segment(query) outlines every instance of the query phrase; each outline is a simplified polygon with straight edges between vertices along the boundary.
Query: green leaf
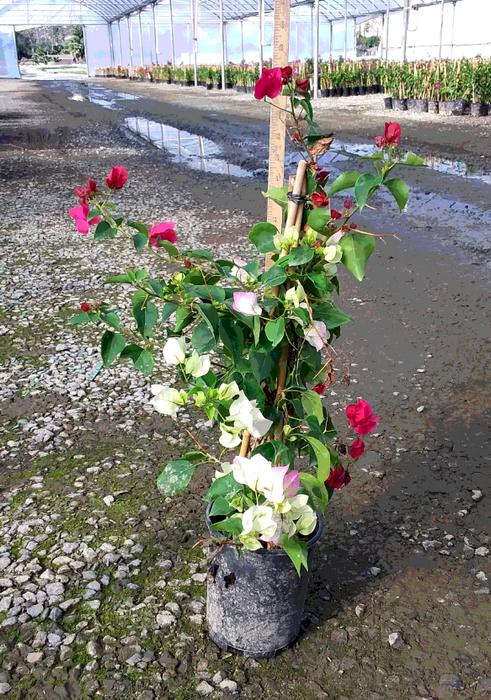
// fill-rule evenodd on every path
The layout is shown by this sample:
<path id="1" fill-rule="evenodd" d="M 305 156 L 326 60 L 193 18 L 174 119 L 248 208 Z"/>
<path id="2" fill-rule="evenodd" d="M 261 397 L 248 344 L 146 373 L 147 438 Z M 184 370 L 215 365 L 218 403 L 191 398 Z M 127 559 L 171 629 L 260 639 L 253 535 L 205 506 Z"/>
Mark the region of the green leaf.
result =
<path id="1" fill-rule="evenodd" d="M 193 450 L 195 451 L 190 451 L 183 455 L 182 459 L 189 461 L 195 461 L 200 460 L 207 457 L 206 456 L 206 455 L 203 451 L 199 450 Z"/>
<path id="2" fill-rule="evenodd" d="M 276 360 L 273 358 L 271 353 L 264 353 L 254 352 L 250 354 L 250 362 L 252 371 L 256 380 L 260 383 L 266 378 L 270 376 L 275 368 Z"/>
<path id="3" fill-rule="evenodd" d="M 90 221 L 94 218 L 100 217 L 101 216 L 101 212 L 96 208 L 95 209 L 91 209 L 88 213 L 87 218 L 88 221 Z"/>
<path id="4" fill-rule="evenodd" d="M 287 274 L 285 270 L 280 266 L 275 264 L 265 272 L 262 274 L 261 279 L 262 284 L 267 287 L 272 287 L 281 285 L 287 278 Z"/>
<path id="5" fill-rule="evenodd" d="M 325 302 L 313 307 L 313 315 L 316 320 L 320 320 L 324 322 L 328 330 L 332 330 L 350 322 L 354 322 L 354 319 L 329 302 Z"/>
<path id="6" fill-rule="evenodd" d="M 163 496 L 172 496 L 181 493 L 189 484 L 197 466 L 186 460 L 176 460 L 168 463 L 165 469 L 162 471 L 157 480 L 157 488 Z"/>
<path id="7" fill-rule="evenodd" d="M 363 173 L 358 179 L 355 184 L 354 193 L 355 198 L 361 212 L 369 197 L 371 190 L 376 186 L 377 182 L 380 178 L 376 178 L 369 173 Z"/>
<path id="8" fill-rule="evenodd" d="M 363 280 L 367 261 L 375 248 L 375 242 L 374 237 L 357 231 L 355 234 L 347 233 L 340 239 L 339 244 L 341 246 L 343 253 L 341 261 L 354 276 L 359 281 Z"/>
<path id="9" fill-rule="evenodd" d="M 191 339 L 191 343 L 198 353 L 199 354 L 203 354 L 213 349 L 216 345 L 215 335 L 204 321 L 201 321 L 194 330 Z"/>
<path id="10" fill-rule="evenodd" d="M 300 576 L 302 566 L 308 570 L 308 550 L 307 543 L 294 537 L 292 537 L 282 543 L 282 547 L 291 560 L 299 576 Z"/>
<path id="11" fill-rule="evenodd" d="M 68 321 L 68 325 L 76 325 L 86 323 L 90 321 L 89 313 L 85 312 L 75 316 L 71 319 Z"/>
<path id="12" fill-rule="evenodd" d="M 125 347 L 120 356 L 121 359 L 132 359 L 135 368 L 142 372 L 144 376 L 148 376 L 152 373 L 154 366 L 154 359 L 151 353 L 147 350 L 135 344 L 130 344 Z"/>
<path id="13" fill-rule="evenodd" d="M 120 275 L 112 276 L 105 281 L 105 284 L 112 283 L 132 283 L 132 281 L 128 275 L 127 274 L 124 274 Z"/>
<path id="14" fill-rule="evenodd" d="M 280 343 L 283 338 L 285 331 L 285 322 L 284 318 L 279 318 L 268 321 L 265 327 L 265 332 L 266 336 L 273 346 L 274 347 Z"/>
<path id="15" fill-rule="evenodd" d="M 227 500 L 223 496 L 219 496 L 213 503 L 212 507 L 209 514 L 211 516 L 217 516 L 228 515 L 233 512 L 234 512 L 234 508 L 232 508 Z"/>
<path id="16" fill-rule="evenodd" d="M 133 236 L 133 244 L 137 252 L 140 252 L 146 245 L 148 241 L 148 235 L 147 235 L 143 233 L 139 232 Z"/>
<path id="17" fill-rule="evenodd" d="M 101 353 L 104 366 L 107 368 L 111 366 L 115 360 L 125 347 L 125 340 L 122 335 L 106 330 L 101 339 Z"/>
<path id="18" fill-rule="evenodd" d="M 230 353 L 235 362 L 239 361 L 242 356 L 244 349 L 244 339 L 242 330 L 239 324 L 227 318 L 221 318 L 219 324 L 219 336 L 224 346 Z"/>
<path id="19" fill-rule="evenodd" d="M 178 250 L 173 244 L 166 240 L 162 240 L 159 236 L 156 242 L 160 245 L 166 250 L 170 257 L 174 257 L 179 255 L 179 251 Z"/>
<path id="20" fill-rule="evenodd" d="M 188 257 L 200 259 L 204 259 L 208 261 L 213 262 L 213 258 L 207 250 L 203 249 L 194 249 L 189 251 L 183 252 L 183 257 Z"/>
<path id="21" fill-rule="evenodd" d="M 309 390 L 302 392 L 301 397 L 301 402 L 306 415 L 307 416 L 313 415 L 321 425 L 324 419 L 324 413 L 322 403 L 319 395 L 315 391 Z"/>
<path id="22" fill-rule="evenodd" d="M 189 296 L 197 297 L 209 302 L 211 300 L 219 302 L 223 302 L 226 297 L 225 290 L 221 287 L 190 284 L 184 284 L 183 286 Z"/>
<path id="23" fill-rule="evenodd" d="M 422 167 L 420 166 L 426 167 L 423 158 L 410 152 L 408 152 L 404 161 L 397 163 L 397 165 L 401 165 L 417 167 Z"/>
<path id="24" fill-rule="evenodd" d="M 94 234 L 93 239 L 95 241 L 99 241 L 108 238 L 114 238 L 117 234 L 117 228 L 112 228 L 109 223 L 103 220 L 97 224 Z"/>
<path id="25" fill-rule="evenodd" d="M 179 334 L 195 319 L 194 314 L 190 310 L 190 306 L 179 306 L 175 312 L 176 314 L 176 320 L 175 333 Z"/>
<path id="26" fill-rule="evenodd" d="M 323 208 L 318 208 L 310 212 L 307 221 L 308 226 L 309 226 L 316 231 L 323 233 L 331 220 L 331 216 L 330 212 L 328 208 L 322 207 Z"/>
<path id="27" fill-rule="evenodd" d="M 380 161 L 384 161 L 385 160 L 384 155 L 382 151 L 381 151 L 368 155 L 363 155 L 362 158 L 364 159 L 368 159 Z"/>
<path id="28" fill-rule="evenodd" d="M 354 187 L 356 182 L 360 176 L 360 173 L 356 171 L 348 171 L 338 176 L 331 186 L 327 194 L 328 197 L 331 197 L 335 194 L 346 189 Z"/>
<path id="29" fill-rule="evenodd" d="M 275 246 L 273 242 L 273 238 L 278 232 L 277 228 L 272 224 L 267 222 L 262 222 L 255 225 L 249 233 L 249 239 L 256 247 L 259 253 L 266 253 L 275 251 Z"/>
<path id="30" fill-rule="evenodd" d="M 140 233 L 147 237 L 148 240 L 148 237 L 149 233 L 148 229 L 145 225 L 140 222 L 132 222 L 128 221 L 127 224 L 131 227 L 135 229 Z"/>
<path id="31" fill-rule="evenodd" d="M 400 211 L 402 211 L 406 205 L 408 200 L 409 194 L 408 186 L 406 184 L 402 179 L 398 178 L 394 178 L 386 181 L 384 183 L 391 193 L 396 201 L 398 205 Z"/>
<path id="32" fill-rule="evenodd" d="M 133 306 L 132 312 L 137 324 L 138 331 L 142 336 L 144 338 L 148 337 L 158 319 L 158 309 L 154 304 L 147 299 L 145 300 L 137 301 Z"/>
<path id="33" fill-rule="evenodd" d="M 117 313 L 113 312 L 106 313 L 101 313 L 101 320 L 117 330 L 121 329 L 120 328 L 120 319 Z"/>
<path id="34" fill-rule="evenodd" d="M 314 450 L 317 460 L 317 478 L 321 484 L 325 482 L 329 475 L 331 467 L 330 454 L 328 448 L 321 442 L 317 439 L 306 434 L 304 437 Z"/>
<path id="35" fill-rule="evenodd" d="M 314 254 L 313 250 L 307 245 L 302 245 L 297 248 L 293 248 L 287 257 L 288 259 L 288 265 L 293 266 L 298 266 L 304 264 L 308 262 L 313 258 Z"/>
<path id="36" fill-rule="evenodd" d="M 163 299 L 164 295 L 164 289 L 163 287 L 158 281 L 154 280 L 149 280 L 148 279 L 147 284 L 160 299 Z"/>
<path id="37" fill-rule="evenodd" d="M 230 473 L 213 481 L 208 491 L 204 497 L 205 502 L 213 500 L 219 496 L 228 499 L 242 489 L 242 485 L 235 481 L 232 471 Z"/>
<path id="38" fill-rule="evenodd" d="M 236 515 L 213 524 L 214 531 L 219 532 L 223 534 L 229 533 L 233 535 L 240 535 L 243 529 L 242 524 L 242 519 L 240 515 Z"/>
<path id="39" fill-rule="evenodd" d="M 323 513 L 329 500 L 329 494 L 323 482 L 322 482 L 316 477 L 308 473 L 299 473 L 299 479 L 303 486 L 307 489 L 318 505 Z"/>
<path id="40" fill-rule="evenodd" d="M 162 322 L 166 322 L 175 311 L 176 313 L 177 307 L 178 309 L 178 304 L 173 302 L 166 302 L 163 307 L 162 312 Z"/>
<path id="41" fill-rule="evenodd" d="M 145 280 L 148 276 L 148 271 L 145 269 L 138 269 L 136 270 L 135 271 L 135 277 L 136 281 L 141 281 Z M 143 294 L 145 294 L 142 289 Z"/>
<path id="42" fill-rule="evenodd" d="M 212 333 L 213 333 L 216 340 L 218 337 L 218 331 L 219 317 L 217 312 L 214 307 L 210 304 L 203 304 L 205 303 L 196 305 L 196 308 L 199 314 L 203 319 Z"/>
<path id="43" fill-rule="evenodd" d="M 288 189 L 288 185 L 284 185 L 283 187 L 270 187 L 266 193 L 262 193 L 265 198 L 269 198 L 273 200 L 276 204 L 280 205 L 284 209 L 286 209 L 288 205 L 288 200 L 287 195 Z"/>

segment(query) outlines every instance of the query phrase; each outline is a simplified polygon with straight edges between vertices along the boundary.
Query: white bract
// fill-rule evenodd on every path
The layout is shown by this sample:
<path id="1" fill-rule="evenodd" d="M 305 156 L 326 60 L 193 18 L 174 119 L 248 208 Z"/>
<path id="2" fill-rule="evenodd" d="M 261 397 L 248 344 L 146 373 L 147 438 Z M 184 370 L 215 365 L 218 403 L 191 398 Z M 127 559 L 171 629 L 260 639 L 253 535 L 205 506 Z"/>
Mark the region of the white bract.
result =
<path id="1" fill-rule="evenodd" d="M 221 434 L 219 438 L 219 443 L 227 449 L 231 449 L 237 446 L 241 443 L 241 439 L 239 435 L 240 429 L 230 428 L 224 424 L 220 424 Z"/>
<path id="2" fill-rule="evenodd" d="M 291 303 L 297 309 L 305 299 L 306 298 L 305 291 L 303 287 L 299 281 L 296 287 L 293 287 L 287 290 L 285 294 L 285 300 Z"/>
<path id="3" fill-rule="evenodd" d="M 163 348 L 164 361 L 168 364 L 175 365 L 183 363 L 186 357 L 186 339 L 183 337 L 179 338 L 170 338 L 166 343 Z"/>
<path id="4" fill-rule="evenodd" d="M 268 506 L 253 506 L 244 512 L 242 519 L 242 524 L 243 530 L 239 538 L 246 549 L 252 550 L 261 548 L 261 544 L 258 540 L 258 536 L 262 535 L 267 538 L 272 537 L 276 531 L 277 525 L 273 517 L 273 509 Z"/>
<path id="5" fill-rule="evenodd" d="M 227 401 L 231 399 L 240 394 L 239 388 L 236 382 L 234 381 L 228 384 L 223 383 L 219 386 L 218 391 L 218 399 L 221 401 Z"/>
<path id="6" fill-rule="evenodd" d="M 175 417 L 180 407 L 186 405 L 187 399 L 188 397 L 185 391 L 159 385 L 154 385 L 150 388 L 155 397 L 150 402 L 159 413 Z"/>
<path id="7" fill-rule="evenodd" d="M 324 257 L 327 262 L 334 264 L 340 262 L 343 254 L 343 251 L 340 245 L 327 245 L 324 249 Z"/>
<path id="8" fill-rule="evenodd" d="M 250 401 L 246 396 L 245 393 L 241 390 L 237 399 L 231 404 L 229 412 L 229 419 L 234 422 L 235 427 L 241 427 L 247 430 L 252 436 L 257 438 L 262 437 L 266 434 L 272 425 L 272 421 L 265 418 L 256 406 L 257 400 Z"/>
<path id="9" fill-rule="evenodd" d="M 186 373 L 191 375 L 197 378 L 206 375 L 210 369 L 211 364 L 209 355 L 205 355 L 200 357 L 195 349 L 191 356 L 185 360 L 185 369 Z"/>
<path id="10" fill-rule="evenodd" d="M 323 348 L 328 335 L 327 328 L 324 322 L 320 321 L 314 321 L 313 324 L 305 336 L 306 341 L 313 346 L 319 351 Z"/>
<path id="11" fill-rule="evenodd" d="M 262 474 L 265 475 L 271 470 L 271 463 L 259 454 L 257 454 L 250 458 L 242 457 L 236 457 L 233 466 L 233 472 L 234 478 L 237 483 L 244 484 L 254 491 L 258 490 L 258 482 Z"/>

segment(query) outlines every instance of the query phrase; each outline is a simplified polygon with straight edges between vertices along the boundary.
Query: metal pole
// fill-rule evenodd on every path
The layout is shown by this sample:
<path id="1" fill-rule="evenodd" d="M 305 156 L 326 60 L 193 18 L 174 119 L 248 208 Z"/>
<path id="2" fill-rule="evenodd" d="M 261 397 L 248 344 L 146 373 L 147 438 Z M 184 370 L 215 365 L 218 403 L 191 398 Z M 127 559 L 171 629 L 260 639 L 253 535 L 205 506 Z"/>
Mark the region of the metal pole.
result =
<path id="1" fill-rule="evenodd" d="M 454 45 L 453 47 L 454 35 L 455 14 L 456 4 L 456 3 L 454 0 L 453 5 L 452 23 L 451 32 L 451 40 L 450 57 L 452 60 L 453 56 L 453 51 Z"/>
<path id="2" fill-rule="evenodd" d="M 390 7 L 390 0 L 387 0 L 386 19 L 386 44 L 385 49 L 386 55 L 385 60 L 388 61 L 389 59 L 389 29 Z"/>
<path id="3" fill-rule="evenodd" d="M 246 62 L 245 61 L 244 42 L 244 37 L 243 20 L 240 21 L 241 31 L 241 47 L 242 63 Z"/>
<path id="4" fill-rule="evenodd" d="M 224 28 L 223 5 L 223 0 L 220 0 L 219 5 L 220 27 L 220 33 L 221 55 L 221 72 L 222 86 L 222 90 L 225 90 L 225 56 L 224 33 Z"/>
<path id="5" fill-rule="evenodd" d="M 129 40 L 130 56 L 130 63 L 131 69 L 133 72 L 134 67 L 133 46 L 132 28 L 131 15 L 127 15 L 128 31 Z"/>
<path id="6" fill-rule="evenodd" d="M 330 29 L 330 37 L 329 41 L 330 57 L 330 61 L 332 61 L 333 56 L 332 52 L 333 40 L 333 24 L 332 20 L 329 21 Z"/>
<path id="7" fill-rule="evenodd" d="M 115 67 L 115 59 L 113 42 L 112 29 L 112 23 L 107 23 L 109 43 L 110 53 L 111 66 Z"/>
<path id="8" fill-rule="evenodd" d="M 197 32 L 198 20 L 197 18 L 199 5 L 198 4 L 198 0 L 191 0 L 192 5 L 193 23 L 193 52 L 194 74 L 194 82 L 195 88 L 198 84 L 197 73 Z"/>
<path id="9" fill-rule="evenodd" d="M 385 15 L 383 14 L 381 15 L 382 23 L 379 48 L 379 57 L 378 55 L 379 60 L 382 60 L 383 56 L 384 45 L 384 41 L 385 19 Z"/>
<path id="10" fill-rule="evenodd" d="M 409 2 L 411 0 L 405 0 L 404 3 L 403 27 L 402 48 L 402 61 L 406 63 L 407 57 L 406 59 L 407 51 L 407 40 L 409 17 L 409 13 L 410 9 Z M 443 5 L 443 0 L 442 1 L 442 7 Z"/>
<path id="11" fill-rule="evenodd" d="M 122 43 L 121 26 L 121 20 L 118 20 L 118 32 L 119 42 L 120 60 L 120 64 L 122 67 L 124 62 L 123 55 Z"/>
<path id="12" fill-rule="evenodd" d="M 175 67 L 175 43 L 174 28 L 173 15 L 172 0 L 169 0 L 169 6 L 170 28 L 171 40 L 172 62 L 172 66 Z"/>
<path id="13" fill-rule="evenodd" d="M 348 21 L 348 5 L 347 0 L 345 0 L 344 26 L 344 58 L 346 62 L 347 56 L 347 43 Z"/>
<path id="14" fill-rule="evenodd" d="M 159 65 L 159 53 L 158 30 L 158 21 L 157 21 L 155 8 L 157 7 L 155 2 L 152 6 L 153 23 L 154 29 L 154 46 L 155 50 L 156 64 Z"/>
<path id="15" fill-rule="evenodd" d="M 443 58 L 442 57 L 443 32 L 444 22 L 444 0 L 441 0 L 441 12 L 440 27 L 439 48 L 439 59 Z"/>
<path id="16" fill-rule="evenodd" d="M 259 0 L 258 6 L 259 26 L 259 65 L 260 73 L 262 73 L 264 60 L 263 57 L 263 25 L 264 21 L 263 16 L 263 8 L 264 4 L 263 0 Z"/>
<path id="17" fill-rule="evenodd" d="M 142 25 L 141 16 L 141 9 L 138 14 L 139 22 L 139 32 L 140 50 L 141 66 L 144 66 L 143 43 Z"/>
<path id="18" fill-rule="evenodd" d="M 86 34 L 87 27 L 83 24 L 83 33 L 84 45 L 85 57 L 87 68 L 87 75 L 89 76 L 91 75 L 89 71 L 89 63 L 88 46 Z"/>
<path id="19" fill-rule="evenodd" d="M 320 37 L 320 4 L 319 0 L 315 0 L 315 26 L 316 30 L 315 37 L 314 62 L 314 100 L 318 97 L 319 69 L 319 59 Z"/>
<path id="20" fill-rule="evenodd" d="M 313 60 L 315 54 L 314 43 L 314 4 L 311 4 L 310 7 L 310 44 L 311 52 L 310 50 L 311 57 Z"/>

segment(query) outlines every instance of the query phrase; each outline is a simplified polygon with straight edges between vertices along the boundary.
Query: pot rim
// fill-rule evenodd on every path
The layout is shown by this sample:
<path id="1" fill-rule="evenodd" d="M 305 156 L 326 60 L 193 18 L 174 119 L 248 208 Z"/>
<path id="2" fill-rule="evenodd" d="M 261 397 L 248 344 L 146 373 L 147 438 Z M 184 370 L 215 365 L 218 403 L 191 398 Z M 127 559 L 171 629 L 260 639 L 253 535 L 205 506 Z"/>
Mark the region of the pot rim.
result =
<path id="1" fill-rule="evenodd" d="M 309 551 L 317 542 L 321 537 L 324 527 L 321 510 L 316 510 L 317 520 L 317 525 L 310 538 L 306 543 Z M 269 550 L 264 548 L 255 550 L 247 550 L 248 553 L 254 554 L 258 554 L 261 556 L 288 556 L 282 547 Z M 212 529 L 213 525 L 212 525 L 209 513 L 215 500 L 211 500 L 207 505 L 205 515 L 206 524 L 211 535 L 224 537 L 223 533 Z"/>

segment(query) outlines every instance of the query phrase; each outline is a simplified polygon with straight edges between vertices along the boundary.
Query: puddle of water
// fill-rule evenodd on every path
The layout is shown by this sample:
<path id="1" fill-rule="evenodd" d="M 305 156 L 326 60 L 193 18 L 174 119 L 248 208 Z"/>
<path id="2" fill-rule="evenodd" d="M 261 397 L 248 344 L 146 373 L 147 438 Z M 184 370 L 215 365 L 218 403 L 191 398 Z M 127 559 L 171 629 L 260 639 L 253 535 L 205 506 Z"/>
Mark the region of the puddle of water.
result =
<path id="1" fill-rule="evenodd" d="M 254 173 L 233 165 L 218 157 L 221 152 L 220 147 L 212 141 L 203 137 L 175 128 L 165 124 L 138 117 L 125 118 L 125 125 L 130 131 L 159 148 L 168 151 L 174 160 L 189 167 L 207 172 L 230 175 L 231 176 L 252 178 Z"/>

